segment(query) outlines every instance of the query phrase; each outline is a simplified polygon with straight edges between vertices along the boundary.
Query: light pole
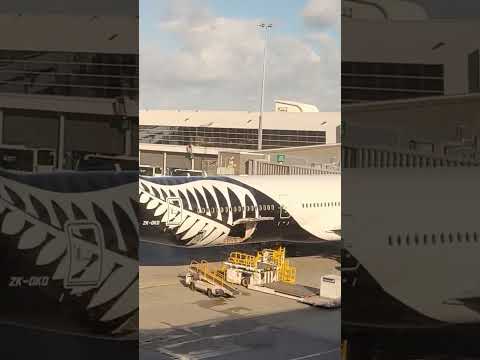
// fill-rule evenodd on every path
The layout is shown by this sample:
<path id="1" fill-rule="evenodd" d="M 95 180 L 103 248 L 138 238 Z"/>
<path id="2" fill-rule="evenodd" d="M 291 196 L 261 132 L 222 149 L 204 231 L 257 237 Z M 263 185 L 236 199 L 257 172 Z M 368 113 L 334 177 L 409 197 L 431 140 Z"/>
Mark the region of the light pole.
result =
<path id="1" fill-rule="evenodd" d="M 258 150 L 262 150 L 263 134 L 262 120 L 263 116 L 264 96 L 265 83 L 266 73 L 266 69 L 267 47 L 267 40 L 268 30 L 272 28 L 272 24 L 265 24 L 263 23 L 258 25 L 260 28 L 264 29 L 265 33 L 264 49 L 263 66 L 262 88 L 261 92 L 261 96 L 260 111 L 259 117 L 258 140 Z"/>

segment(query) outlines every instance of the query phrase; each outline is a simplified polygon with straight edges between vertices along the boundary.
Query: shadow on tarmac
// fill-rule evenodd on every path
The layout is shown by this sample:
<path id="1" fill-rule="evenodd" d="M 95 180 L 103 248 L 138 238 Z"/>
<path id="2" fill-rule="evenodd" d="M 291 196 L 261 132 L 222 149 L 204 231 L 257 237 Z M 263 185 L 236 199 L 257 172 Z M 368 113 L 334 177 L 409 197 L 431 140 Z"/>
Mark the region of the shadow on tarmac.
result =
<path id="1" fill-rule="evenodd" d="M 285 360 L 304 358 L 333 359 L 338 360 L 340 356 L 340 310 L 322 310 L 314 308 L 307 308 L 300 310 L 290 311 L 252 317 L 239 317 L 222 321 L 196 323 L 180 327 L 172 327 L 166 330 L 151 330 L 141 331 L 140 340 L 140 360 L 154 359 L 158 360 L 195 358 L 201 354 L 202 358 L 208 358 L 238 360 L 274 359 Z M 218 300 L 210 299 L 212 303 Z"/>
<path id="2" fill-rule="evenodd" d="M 188 248 L 171 246 L 156 242 L 151 239 L 147 238 L 140 241 L 139 254 L 139 258 L 140 266 L 167 266 L 188 265 L 193 260 L 205 260 L 209 262 L 215 262 L 224 261 L 232 251 L 240 251 L 253 254 L 264 248 L 277 248 L 281 245 L 286 247 L 286 251 L 287 257 L 312 257 L 316 256 L 324 258 L 330 258 L 340 262 L 340 256 L 341 242 L 298 243 L 282 243 L 278 242 L 260 243 L 247 243 L 234 245 L 198 248 Z"/>

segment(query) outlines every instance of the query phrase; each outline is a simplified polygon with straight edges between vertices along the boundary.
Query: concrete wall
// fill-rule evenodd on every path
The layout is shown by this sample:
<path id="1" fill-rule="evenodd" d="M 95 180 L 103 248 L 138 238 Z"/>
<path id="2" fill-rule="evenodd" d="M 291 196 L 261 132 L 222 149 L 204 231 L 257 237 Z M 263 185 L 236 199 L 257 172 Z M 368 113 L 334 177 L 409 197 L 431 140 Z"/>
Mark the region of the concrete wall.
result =
<path id="1" fill-rule="evenodd" d="M 194 170 L 204 170 L 213 175 L 216 174 L 212 169 L 216 170 L 216 166 L 217 156 L 205 155 L 196 154 L 194 157 Z M 174 168 L 191 169 L 191 160 L 187 158 L 186 154 L 178 153 L 172 153 L 166 152 L 167 157 L 166 168 Z M 158 166 L 163 168 L 164 164 L 164 152 L 150 151 L 140 151 L 140 165 L 151 165 Z"/>
<path id="2" fill-rule="evenodd" d="M 285 154 L 285 165 L 304 166 L 310 167 L 321 164 L 328 164 L 340 162 L 341 156 L 341 147 L 339 143 L 338 145 L 315 147 L 295 148 L 278 150 L 272 150 L 264 153 L 269 154 L 271 162 L 277 162 L 277 154 Z"/>
<path id="3" fill-rule="evenodd" d="M 22 111 L 5 111 L 3 115 L 3 143 L 10 145 L 24 145 L 27 147 L 40 147 L 56 149 L 58 142 L 58 133 L 59 119 L 58 115 L 46 112 Z"/>

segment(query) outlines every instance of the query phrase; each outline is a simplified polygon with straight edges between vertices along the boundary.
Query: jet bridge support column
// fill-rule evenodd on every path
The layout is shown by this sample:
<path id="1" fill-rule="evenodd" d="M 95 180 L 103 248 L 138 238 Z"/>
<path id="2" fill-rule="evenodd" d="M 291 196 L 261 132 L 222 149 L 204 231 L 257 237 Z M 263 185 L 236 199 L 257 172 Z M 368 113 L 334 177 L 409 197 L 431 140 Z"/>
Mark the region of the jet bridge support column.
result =
<path id="1" fill-rule="evenodd" d="M 58 170 L 62 170 L 63 169 L 65 153 L 65 115 L 60 113 L 58 130 L 57 153 L 57 166 Z"/>
<path id="2" fill-rule="evenodd" d="M 163 154 L 163 164 L 162 175 L 167 175 L 167 154 L 165 151 Z"/>
<path id="3" fill-rule="evenodd" d="M 130 127 L 127 127 L 129 128 L 125 131 L 124 138 L 124 155 L 126 156 L 130 156 L 132 153 L 132 131 Z"/>
<path id="4" fill-rule="evenodd" d="M 3 134 L 4 114 L 3 109 L 0 109 L 0 145 L 3 144 Z"/>

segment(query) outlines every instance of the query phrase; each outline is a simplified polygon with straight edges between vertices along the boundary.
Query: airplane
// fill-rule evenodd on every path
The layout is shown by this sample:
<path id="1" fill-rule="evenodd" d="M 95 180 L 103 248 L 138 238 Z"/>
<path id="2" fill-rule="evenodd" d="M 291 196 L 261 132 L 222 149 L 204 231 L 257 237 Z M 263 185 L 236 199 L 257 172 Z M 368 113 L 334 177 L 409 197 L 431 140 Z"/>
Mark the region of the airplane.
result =
<path id="1" fill-rule="evenodd" d="M 200 177 L 140 177 L 139 188 L 140 216 L 140 233 L 142 238 L 150 238 L 159 243 L 182 247 L 202 247 L 230 245 L 248 242 L 311 242 L 340 240 L 340 226 L 341 186 L 340 175 L 330 174 L 310 176 L 222 176 Z"/>
<path id="2" fill-rule="evenodd" d="M 138 172 L 57 172 L 42 174 L 17 174 L 0 170 L 0 283 L 1 288 L 0 325 L 20 327 L 57 333 L 125 340 L 138 338 L 138 224 L 136 211 L 138 184 Z"/>
<path id="3" fill-rule="evenodd" d="M 452 168 L 441 168 L 343 169 L 342 176 L 342 233 L 344 245 L 342 256 L 342 326 L 353 331 L 371 331 L 384 334 L 401 330 L 405 333 L 425 334 L 454 333 L 465 330 L 464 334 L 472 332 L 473 327 L 480 331 L 480 279 L 479 275 L 480 231 L 478 218 L 480 169 L 456 167 Z M 440 337 L 436 337 L 433 342 L 439 346 Z"/>

